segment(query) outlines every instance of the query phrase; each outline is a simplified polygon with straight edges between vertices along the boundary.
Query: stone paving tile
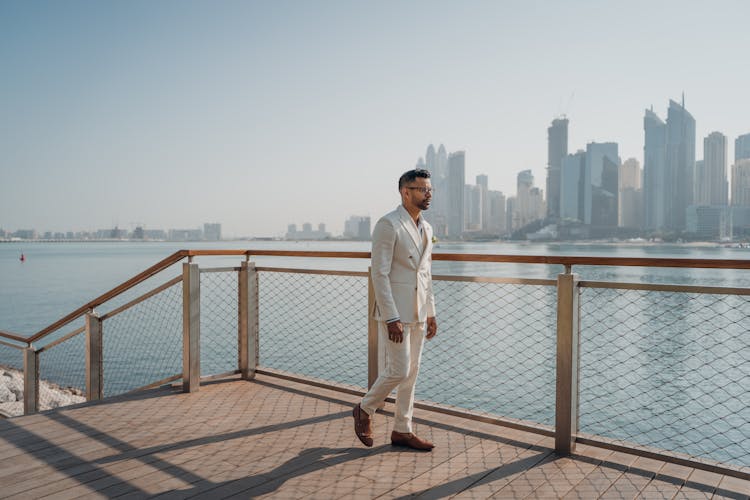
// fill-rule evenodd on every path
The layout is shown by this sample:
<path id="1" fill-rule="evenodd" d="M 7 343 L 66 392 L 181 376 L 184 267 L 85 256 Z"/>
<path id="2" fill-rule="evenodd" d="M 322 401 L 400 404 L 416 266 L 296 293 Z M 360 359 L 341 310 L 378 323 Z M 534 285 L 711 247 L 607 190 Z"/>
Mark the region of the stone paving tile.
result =
<path id="1" fill-rule="evenodd" d="M 493 494 L 491 498 L 524 498 L 532 496 L 535 490 L 544 484 L 548 483 L 552 477 L 555 477 L 557 469 L 556 460 L 559 459 L 550 453 L 540 461 L 514 477 L 502 488 L 498 492 Z"/>
<path id="2" fill-rule="evenodd" d="M 531 445 L 527 444 L 524 448 L 496 441 L 481 441 L 463 453 L 463 457 L 459 456 L 453 458 L 448 462 L 423 475 L 424 476 L 435 480 L 431 481 L 430 487 L 423 491 L 413 491 L 421 497 L 445 497 L 458 494 L 468 489 L 473 488 L 485 478 L 497 470 L 499 466 L 516 460 Z"/>
<path id="3" fill-rule="evenodd" d="M 712 498 L 717 488 L 723 477 L 722 475 L 702 470 L 694 469 L 686 481 L 684 485 L 674 498 L 677 499 L 693 499 Z"/>
<path id="4" fill-rule="evenodd" d="M 497 495 L 516 479 L 521 477 L 529 468 L 536 466 L 550 457 L 551 450 L 543 451 L 527 449 L 521 451 L 514 455 L 505 454 L 499 465 L 493 468 L 487 473 L 477 474 L 476 481 L 471 484 L 470 488 L 456 493 L 454 498 L 490 498 Z M 510 489 L 505 494 L 514 490 Z M 519 488 L 523 487 L 519 482 Z"/>
<path id="5" fill-rule="evenodd" d="M 645 499 L 671 499 L 679 492 L 692 471 L 692 469 L 678 465 L 666 463 L 661 468 L 653 480 L 640 491 L 639 496 Z"/>
<path id="6" fill-rule="evenodd" d="M 539 485 L 533 492 L 530 497 L 533 498 L 562 498 L 584 480 L 586 476 L 596 469 L 597 464 L 589 462 L 567 458 L 560 458 L 553 463 L 555 467 L 552 470 L 546 482 Z"/>
<path id="7" fill-rule="evenodd" d="M 635 498 L 653 479 L 663 465 L 663 463 L 641 457 L 635 460 L 611 486 L 605 491 L 604 496 L 608 498 Z"/>
<path id="8" fill-rule="evenodd" d="M 745 481 L 735 477 L 728 476 L 724 476 L 718 486 L 714 494 L 713 499 L 738 499 L 747 500 L 750 496 L 750 481 Z"/>
<path id="9" fill-rule="evenodd" d="M 596 498 L 603 494 L 617 481 L 635 460 L 636 456 L 631 456 L 619 457 L 615 454 L 606 450 L 597 451 L 595 448 L 591 456 L 596 462 L 596 468 L 590 472 L 563 497 L 566 499 L 581 499 Z M 585 459 L 589 456 L 578 456 L 577 454 L 575 458 Z"/>
<path id="10" fill-rule="evenodd" d="M 174 389 L 161 389 L 0 422 L 0 498 L 163 498 L 404 498 L 416 496 L 420 498 L 557 498 L 627 498 L 642 497 L 708 498 L 716 491 L 715 498 L 747 498 L 748 482 L 664 464 L 582 445 L 571 458 L 557 458 L 552 452 L 553 438 L 417 409 L 415 413 L 416 432 L 438 445 L 431 454 L 391 447 L 392 404 L 376 415 L 376 446 L 365 449 L 352 433 L 351 408 L 359 397 L 260 375 L 254 383 L 232 380 L 204 384 L 197 393 L 183 394 Z"/>

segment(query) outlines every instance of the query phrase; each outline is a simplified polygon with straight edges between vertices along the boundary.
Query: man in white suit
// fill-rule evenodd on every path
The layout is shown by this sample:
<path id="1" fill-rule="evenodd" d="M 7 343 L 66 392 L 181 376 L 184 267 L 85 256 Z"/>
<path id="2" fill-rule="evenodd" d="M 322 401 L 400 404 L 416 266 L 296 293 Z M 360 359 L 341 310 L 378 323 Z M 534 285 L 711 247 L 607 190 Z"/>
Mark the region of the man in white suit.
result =
<path id="1" fill-rule="evenodd" d="M 400 177 L 398 185 L 402 204 L 380 219 L 374 227 L 372 245 L 372 278 L 375 294 L 375 307 L 371 312 L 378 323 L 379 359 L 379 376 L 361 402 L 353 410 L 356 436 L 368 447 L 373 445 L 372 417 L 390 393 L 396 388 L 394 428 L 391 437 L 392 444 L 428 451 L 434 448 L 433 444 L 416 436 L 412 430 L 412 422 L 415 387 L 424 339 L 436 336 L 437 326 L 431 274 L 432 228 L 423 218 L 422 211 L 428 209 L 432 198 L 432 189 L 429 170 L 409 170 Z"/>

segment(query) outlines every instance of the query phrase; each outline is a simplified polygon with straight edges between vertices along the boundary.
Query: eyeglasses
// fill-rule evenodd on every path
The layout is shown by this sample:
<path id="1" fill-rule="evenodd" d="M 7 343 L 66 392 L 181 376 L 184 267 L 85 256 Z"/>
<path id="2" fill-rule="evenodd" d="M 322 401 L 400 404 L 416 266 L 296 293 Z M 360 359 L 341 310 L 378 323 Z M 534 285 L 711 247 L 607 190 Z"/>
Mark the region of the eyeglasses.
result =
<path id="1" fill-rule="evenodd" d="M 407 189 L 416 190 L 423 194 L 432 194 L 433 192 L 433 188 L 429 187 L 413 186 L 411 187 L 407 186 Z"/>

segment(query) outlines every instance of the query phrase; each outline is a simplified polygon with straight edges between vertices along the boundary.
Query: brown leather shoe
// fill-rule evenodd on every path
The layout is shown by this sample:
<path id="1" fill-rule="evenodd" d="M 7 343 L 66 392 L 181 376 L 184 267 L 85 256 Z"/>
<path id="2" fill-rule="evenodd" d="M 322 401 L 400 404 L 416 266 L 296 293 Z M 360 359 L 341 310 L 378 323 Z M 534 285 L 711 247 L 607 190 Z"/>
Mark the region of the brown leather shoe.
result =
<path id="1" fill-rule="evenodd" d="M 434 444 L 428 441 L 422 439 L 412 433 L 401 433 L 396 431 L 392 431 L 391 438 L 391 443 L 395 446 L 402 446 L 423 451 L 430 451 L 434 448 Z"/>
<path id="2" fill-rule="evenodd" d="M 355 433 L 359 439 L 366 447 L 373 447 L 373 434 L 372 430 L 371 417 L 363 410 L 359 404 L 353 408 L 354 425 Z"/>

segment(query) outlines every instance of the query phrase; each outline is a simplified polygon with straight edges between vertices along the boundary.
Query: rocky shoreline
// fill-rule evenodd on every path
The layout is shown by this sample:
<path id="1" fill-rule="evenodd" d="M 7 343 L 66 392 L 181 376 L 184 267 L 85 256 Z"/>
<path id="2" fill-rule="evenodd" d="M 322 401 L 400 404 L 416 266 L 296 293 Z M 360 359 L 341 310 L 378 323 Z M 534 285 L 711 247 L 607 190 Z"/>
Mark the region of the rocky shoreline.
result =
<path id="1" fill-rule="evenodd" d="M 23 415 L 23 372 L 4 366 L 0 366 L 0 418 L 5 418 Z M 85 402 L 85 398 L 80 390 L 73 388 L 64 388 L 52 383 L 40 380 L 39 385 L 39 396 L 40 410 L 47 410 L 69 405 Z"/>

